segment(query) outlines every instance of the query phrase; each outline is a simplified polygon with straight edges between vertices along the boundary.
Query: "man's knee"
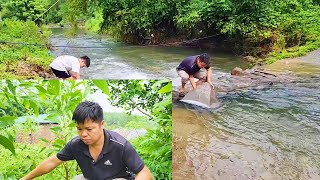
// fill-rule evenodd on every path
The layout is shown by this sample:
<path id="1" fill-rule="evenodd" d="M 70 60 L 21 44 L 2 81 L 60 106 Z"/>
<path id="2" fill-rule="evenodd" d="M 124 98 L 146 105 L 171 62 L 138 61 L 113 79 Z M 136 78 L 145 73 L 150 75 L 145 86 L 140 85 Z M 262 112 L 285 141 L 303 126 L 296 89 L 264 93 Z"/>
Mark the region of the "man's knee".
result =
<path id="1" fill-rule="evenodd" d="M 178 73 L 178 74 L 181 78 L 182 79 L 182 83 L 187 83 L 189 79 L 189 75 L 184 71 L 183 70 L 179 70 Z"/>

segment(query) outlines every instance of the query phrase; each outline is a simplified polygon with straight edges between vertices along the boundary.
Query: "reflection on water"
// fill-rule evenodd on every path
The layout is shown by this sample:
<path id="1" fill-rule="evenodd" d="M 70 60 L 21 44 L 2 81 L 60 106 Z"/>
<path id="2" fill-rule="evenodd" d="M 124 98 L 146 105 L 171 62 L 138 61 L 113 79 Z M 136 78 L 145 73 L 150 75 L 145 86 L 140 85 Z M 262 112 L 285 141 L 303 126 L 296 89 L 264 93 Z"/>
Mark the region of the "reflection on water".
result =
<path id="1" fill-rule="evenodd" d="M 173 107 L 173 175 L 174 179 L 206 179 L 320 179 L 320 101 L 320 77 L 301 78 L 297 83 L 282 85 L 278 84 L 258 91 L 252 90 L 242 93 L 228 94 L 221 98 L 224 107 L 210 112 L 193 107 L 178 103 Z"/>

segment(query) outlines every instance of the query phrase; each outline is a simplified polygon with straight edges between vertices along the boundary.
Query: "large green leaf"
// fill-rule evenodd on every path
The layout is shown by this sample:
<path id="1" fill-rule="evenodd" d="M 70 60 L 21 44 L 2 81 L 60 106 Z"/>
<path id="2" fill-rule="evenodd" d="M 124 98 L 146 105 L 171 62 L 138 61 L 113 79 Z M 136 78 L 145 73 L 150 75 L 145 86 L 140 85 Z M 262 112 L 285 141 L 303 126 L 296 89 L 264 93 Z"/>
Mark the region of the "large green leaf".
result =
<path id="1" fill-rule="evenodd" d="M 9 89 L 13 95 L 16 95 L 16 86 L 13 85 L 12 81 L 8 80 L 6 80 L 7 84 Z"/>
<path id="2" fill-rule="evenodd" d="M 13 144 L 12 141 L 11 141 L 7 138 L 4 136 L 0 135 L 0 144 L 5 148 L 9 150 L 14 154 L 15 154 L 15 149 Z"/>
<path id="3" fill-rule="evenodd" d="M 48 92 L 49 92 L 54 95 L 58 95 L 56 96 L 60 95 L 60 81 L 58 80 L 50 80 L 48 85 Z"/>
<path id="4" fill-rule="evenodd" d="M 44 94 L 48 93 L 47 92 L 47 90 L 41 86 L 40 85 L 36 85 L 38 86 L 34 86 L 38 89 L 38 91 Z"/>
<path id="5" fill-rule="evenodd" d="M 31 106 L 34 111 L 34 112 L 37 118 L 39 115 L 39 107 L 38 103 L 34 102 L 36 101 L 29 100 Z"/>
<path id="6" fill-rule="evenodd" d="M 172 91 L 172 83 L 171 82 L 169 83 L 165 86 L 161 88 L 158 92 L 161 94 L 167 93 Z"/>
<path id="7" fill-rule="evenodd" d="M 105 80 L 92 80 L 93 83 L 104 93 L 110 97 L 110 94 L 108 82 Z"/>
<path id="8" fill-rule="evenodd" d="M 54 113 L 53 114 L 49 114 L 44 120 L 47 120 L 54 123 L 58 123 L 61 118 L 62 118 L 62 114 Z"/>
<path id="9" fill-rule="evenodd" d="M 0 117 L 0 128 L 6 127 L 14 124 L 15 120 L 17 117 L 11 116 L 2 116 L 4 117 Z"/>

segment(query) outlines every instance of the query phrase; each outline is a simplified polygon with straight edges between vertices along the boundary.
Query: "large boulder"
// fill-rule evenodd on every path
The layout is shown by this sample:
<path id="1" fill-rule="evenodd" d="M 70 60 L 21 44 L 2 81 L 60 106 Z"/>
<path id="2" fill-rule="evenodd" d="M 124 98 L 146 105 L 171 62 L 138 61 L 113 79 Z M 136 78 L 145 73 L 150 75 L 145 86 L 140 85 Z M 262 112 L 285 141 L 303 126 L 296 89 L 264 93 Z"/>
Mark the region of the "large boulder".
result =
<path id="1" fill-rule="evenodd" d="M 197 88 L 187 93 L 184 98 L 179 101 L 199 106 L 206 108 L 216 108 L 220 106 L 220 104 L 217 98 L 217 97 L 216 93 L 214 89 L 208 82 L 203 82 L 205 83 L 198 83 Z"/>

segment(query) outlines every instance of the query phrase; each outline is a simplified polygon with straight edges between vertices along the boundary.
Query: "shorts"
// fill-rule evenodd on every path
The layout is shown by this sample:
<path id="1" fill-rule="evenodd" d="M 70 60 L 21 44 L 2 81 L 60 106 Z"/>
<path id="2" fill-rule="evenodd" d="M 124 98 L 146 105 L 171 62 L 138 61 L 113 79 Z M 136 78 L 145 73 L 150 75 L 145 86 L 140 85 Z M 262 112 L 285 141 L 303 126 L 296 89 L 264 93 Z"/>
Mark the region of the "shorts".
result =
<path id="1" fill-rule="evenodd" d="M 51 67 L 52 70 L 56 77 L 61 78 L 67 78 L 72 77 L 65 71 L 60 71 L 55 69 Z"/>
<path id="2" fill-rule="evenodd" d="M 207 74 L 207 70 L 205 69 L 201 69 L 193 75 L 193 77 L 200 80 L 204 80 L 205 81 L 207 77 L 206 78 Z M 177 70 L 178 75 L 181 77 L 182 81 L 182 82 L 186 84 L 189 80 L 189 74 L 185 73 L 187 72 L 183 70 Z"/>

